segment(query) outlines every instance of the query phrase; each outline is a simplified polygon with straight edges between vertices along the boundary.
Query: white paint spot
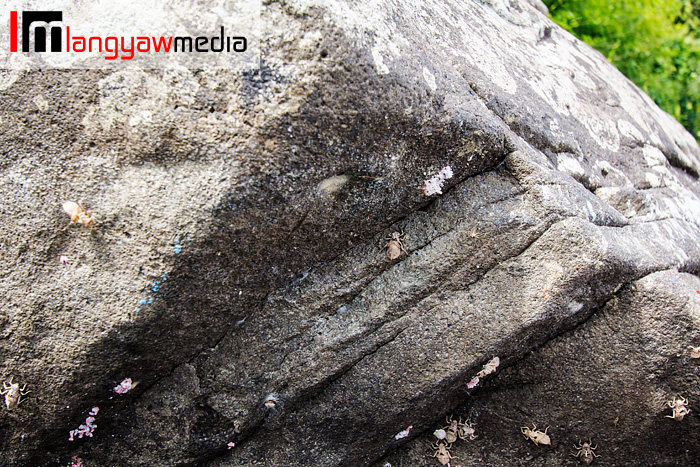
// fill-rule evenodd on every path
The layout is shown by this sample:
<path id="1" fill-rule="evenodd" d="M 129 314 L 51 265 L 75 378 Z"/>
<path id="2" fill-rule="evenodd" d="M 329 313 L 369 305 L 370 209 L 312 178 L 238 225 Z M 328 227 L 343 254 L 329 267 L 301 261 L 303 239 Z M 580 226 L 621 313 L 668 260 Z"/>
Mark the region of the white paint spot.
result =
<path id="1" fill-rule="evenodd" d="M 579 311 L 583 308 L 583 303 L 582 303 L 575 301 L 571 301 L 568 305 L 567 310 L 571 313 L 575 313 Z"/>
<path id="2" fill-rule="evenodd" d="M 572 175 L 581 176 L 586 172 L 579 162 L 579 161 L 572 157 L 564 154 L 559 154 L 557 158 L 557 169 L 563 172 Z"/>
<path id="3" fill-rule="evenodd" d="M 662 185 L 661 180 L 661 178 L 655 174 L 650 172 L 646 172 L 645 175 L 645 179 L 648 184 L 652 187 L 657 188 L 655 187 L 659 187 Z"/>
<path id="4" fill-rule="evenodd" d="M 649 167 L 652 167 L 658 165 L 665 165 L 666 159 L 663 153 L 657 148 L 653 146 L 645 145 L 643 149 L 643 155 L 646 162 Z"/>
<path id="5" fill-rule="evenodd" d="M 586 201 L 586 209 L 585 209 L 587 216 L 590 221 L 594 221 L 596 218 L 596 211 L 590 201 Z"/>
<path id="6" fill-rule="evenodd" d="M 138 126 L 144 124 L 152 124 L 152 118 L 153 112 L 149 110 L 144 110 L 133 114 L 129 117 L 128 122 L 130 126 Z"/>
<path id="7" fill-rule="evenodd" d="M 125 378 L 119 385 L 113 388 L 113 392 L 114 392 L 121 395 L 126 393 L 136 386 L 137 382 L 136 384 L 132 384 L 132 382 L 131 378 Z"/>
<path id="8" fill-rule="evenodd" d="M 589 115 L 587 119 L 582 120 L 582 123 L 587 127 L 592 138 L 602 147 L 614 152 L 619 150 L 619 133 L 615 122 L 610 120 L 597 118 L 591 115 Z"/>
<path id="9" fill-rule="evenodd" d="M 617 127 L 619 132 L 624 136 L 638 141 L 644 141 L 642 134 L 635 125 L 623 119 L 619 119 L 617 123 Z"/>
<path id="10" fill-rule="evenodd" d="M 379 49 L 377 46 L 372 48 L 372 55 L 377 73 L 381 75 L 388 74 L 390 71 L 388 67 L 384 62 L 383 58 Z"/>
<path id="11" fill-rule="evenodd" d="M 346 175 L 338 175 L 336 176 L 330 177 L 322 181 L 318 184 L 317 189 L 318 193 L 324 195 L 329 196 L 334 194 L 342 188 L 350 179 L 350 177 Z"/>
<path id="12" fill-rule="evenodd" d="M 49 108 L 49 104 L 48 102 L 43 95 L 39 94 L 39 95 L 35 96 L 33 100 L 32 99 L 33 102 L 41 112 L 46 112 Z"/>
<path id="13" fill-rule="evenodd" d="M 559 124 L 557 120 L 556 119 L 552 119 L 549 124 L 550 130 L 550 131 L 554 133 L 558 133 L 559 131 Z"/>
<path id="14" fill-rule="evenodd" d="M 435 76 L 425 67 L 423 67 L 423 76 L 429 88 L 434 92 L 437 90 L 437 86 Z"/>

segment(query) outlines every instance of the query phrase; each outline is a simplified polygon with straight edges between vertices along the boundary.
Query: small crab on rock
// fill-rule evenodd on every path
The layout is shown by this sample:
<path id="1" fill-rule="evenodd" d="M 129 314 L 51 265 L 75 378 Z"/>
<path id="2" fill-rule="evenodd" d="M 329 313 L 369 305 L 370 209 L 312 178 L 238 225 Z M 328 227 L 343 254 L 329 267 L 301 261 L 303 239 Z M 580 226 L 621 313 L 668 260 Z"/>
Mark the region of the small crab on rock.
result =
<path id="1" fill-rule="evenodd" d="M 594 451 L 597 447 L 597 444 L 594 448 L 592 445 L 592 442 L 589 438 L 589 442 L 585 443 L 579 442 L 578 446 L 574 444 L 574 448 L 577 449 L 577 453 L 571 456 L 578 457 L 583 464 L 589 465 L 593 462 L 594 458 L 599 456 L 594 453 Z"/>
<path id="2" fill-rule="evenodd" d="M 444 440 L 450 445 L 455 442 L 458 438 L 463 440 L 472 439 L 472 440 L 476 438 L 474 429 L 468 421 L 464 421 L 460 418 L 457 420 L 452 419 L 452 415 L 446 418 L 448 425 L 434 432 L 434 435 L 440 440 Z"/>
<path id="3" fill-rule="evenodd" d="M 490 374 L 494 373 L 500 364 L 500 360 L 498 355 L 491 360 L 487 363 L 484 366 L 477 374 L 477 378 L 482 378 Z"/>
<path id="4" fill-rule="evenodd" d="M 674 399 L 670 401 L 667 401 L 667 405 L 673 410 L 673 415 L 667 416 L 665 418 L 672 418 L 678 421 L 683 420 L 684 416 L 688 414 L 691 410 L 686 407 L 688 402 L 686 398 L 680 397 L 678 398 L 674 397 Z"/>
<path id="5" fill-rule="evenodd" d="M 432 457 L 437 457 L 437 460 L 443 465 L 449 465 L 450 460 L 454 458 L 449 451 L 450 447 L 442 442 L 437 442 L 431 446 L 436 451 Z"/>
<path id="6" fill-rule="evenodd" d="M 533 428 L 531 429 L 528 427 L 521 427 L 520 429 L 522 434 L 527 438 L 533 441 L 537 445 L 551 445 L 550 437 L 546 434 L 549 427 L 546 428 L 544 432 L 537 430 L 536 425 L 533 424 Z"/>
<path id="7" fill-rule="evenodd" d="M 26 391 L 26 383 L 21 389 L 19 383 L 13 383 L 13 378 L 12 376 L 8 382 L 3 382 L 3 389 L 0 393 L 0 395 L 5 395 L 5 401 L 7 409 L 11 410 L 17 407 L 21 401 L 21 397 L 29 393 L 31 391 Z"/>
<path id="8" fill-rule="evenodd" d="M 446 418 L 448 425 L 442 428 L 445 433 L 445 441 L 450 445 L 456 441 L 459 436 L 459 423 L 457 420 L 453 420 L 451 416 Z"/>
<path id="9" fill-rule="evenodd" d="M 387 238 L 388 242 L 384 247 L 386 250 L 386 254 L 388 258 L 392 261 L 400 257 L 402 252 L 408 254 L 404 248 L 403 241 L 405 234 L 397 232 L 393 232 L 390 237 Z"/>
<path id="10" fill-rule="evenodd" d="M 460 439 L 465 440 L 469 439 L 472 440 L 476 438 L 475 431 L 472 425 L 468 420 L 463 422 L 462 422 L 461 417 L 458 424 L 458 435 Z"/>

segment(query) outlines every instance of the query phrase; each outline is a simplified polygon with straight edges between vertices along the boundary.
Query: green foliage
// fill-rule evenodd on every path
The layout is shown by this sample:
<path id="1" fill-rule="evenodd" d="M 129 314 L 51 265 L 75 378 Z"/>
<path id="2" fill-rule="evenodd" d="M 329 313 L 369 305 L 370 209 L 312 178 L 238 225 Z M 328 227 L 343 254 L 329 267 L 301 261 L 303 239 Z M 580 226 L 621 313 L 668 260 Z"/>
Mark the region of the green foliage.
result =
<path id="1" fill-rule="evenodd" d="M 700 28 L 700 0 L 544 0 L 554 21 L 601 52 L 623 73 L 642 89 L 663 109 L 680 121 L 696 138 L 700 138 Z"/>

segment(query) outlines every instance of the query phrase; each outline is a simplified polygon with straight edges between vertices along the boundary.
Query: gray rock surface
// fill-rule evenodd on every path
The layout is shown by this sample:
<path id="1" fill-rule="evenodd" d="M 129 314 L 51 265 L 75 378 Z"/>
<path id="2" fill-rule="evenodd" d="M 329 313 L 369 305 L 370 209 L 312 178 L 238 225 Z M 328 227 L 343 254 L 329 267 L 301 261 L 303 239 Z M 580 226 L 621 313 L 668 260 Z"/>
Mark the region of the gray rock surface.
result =
<path id="1" fill-rule="evenodd" d="M 0 417 L 5 465 L 64 465 L 76 455 L 88 466 L 133 465 L 439 465 L 428 445 L 448 414 L 472 418 L 479 438 L 452 446 L 459 465 L 559 465 L 578 462 L 570 445 L 590 435 L 607 465 L 673 465 L 700 461 L 697 438 L 698 360 L 688 358 L 688 345 L 697 345 L 700 250 L 700 148 L 689 134 L 597 53 L 561 30 L 526 1 L 424 2 L 420 9 L 403 2 L 293 2 L 264 4 L 263 66 L 251 72 L 166 70 L 3 72 L 0 82 L 2 230 L 0 261 L 4 299 L 0 319 L 0 372 L 32 390 L 18 408 Z M 96 218 L 92 230 L 70 223 L 60 203 L 79 200 Z M 99 407 L 94 437 L 69 442 L 67 433 L 82 423 L 92 407 Z M 550 427 L 552 446 L 534 446 L 518 430 L 529 423 Z M 439 195 L 424 195 L 422 185 L 446 165 L 454 171 Z M 690 414 L 682 421 L 670 420 L 665 402 L 677 394 L 689 399 Z M 392 232 L 404 232 L 406 254 L 391 262 L 382 249 Z M 501 358 L 498 370 L 470 389 L 468 383 L 493 356 Z M 139 384 L 121 397 L 111 390 L 126 376 Z M 393 436 L 412 425 L 405 440 Z"/>
<path id="2" fill-rule="evenodd" d="M 474 440 L 456 442 L 451 451 L 459 465 L 523 465 L 546 466 L 579 465 L 573 445 L 592 439 L 599 465 L 696 465 L 700 450 L 696 435 L 699 428 L 698 420 L 692 411 L 680 421 L 670 418 L 673 412 L 666 403 L 674 398 L 690 396 L 689 406 L 693 405 L 700 379 L 698 360 L 691 358 L 685 339 L 689 338 L 697 344 L 700 301 L 698 276 L 673 271 L 660 271 L 646 276 L 627 285 L 579 327 L 555 338 L 540 348 L 525 354 L 523 359 L 503 371 L 478 392 L 471 395 L 454 414 L 471 420 L 476 436 Z M 437 439 L 427 432 L 385 460 L 393 466 L 422 466 L 437 465 L 429 445 Z M 548 426 L 552 446 L 536 446 L 519 433 L 519 426 L 532 426 L 534 422 L 542 431 Z"/>

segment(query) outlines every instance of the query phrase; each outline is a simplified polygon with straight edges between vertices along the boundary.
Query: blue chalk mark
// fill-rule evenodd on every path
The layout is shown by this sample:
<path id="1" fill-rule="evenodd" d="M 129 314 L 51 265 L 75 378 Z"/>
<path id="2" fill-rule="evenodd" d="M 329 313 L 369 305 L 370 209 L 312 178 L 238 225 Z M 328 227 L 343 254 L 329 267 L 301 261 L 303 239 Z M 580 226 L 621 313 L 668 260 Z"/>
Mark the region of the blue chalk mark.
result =
<path id="1" fill-rule="evenodd" d="M 145 300 L 141 300 L 140 302 L 139 300 L 139 305 L 144 305 L 148 302 Z"/>
<path id="2" fill-rule="evenodd" d="M 137 310 L 136 308 L 136 313 L 138 313 L 142 310 L 139 308 Z"/>
<path id="3" fill-rule="evenodd" d="M 176 245 L 174 249 L 172 251 L 177 254 L 181 252 L 181 247 L 180 245 Z"/>
<path id="4" fill-rule="evenodd" d="M 152 289 L 155 293 L 156 292 L 159 290 L 159 286 L 157 285 L 153 285 Z"/>
<path id="5" fill-rule="evenodd" d="M 153 299 L 151 296 L 148 300 L 149 305 L 150 304 L 153 303 Z"/>

